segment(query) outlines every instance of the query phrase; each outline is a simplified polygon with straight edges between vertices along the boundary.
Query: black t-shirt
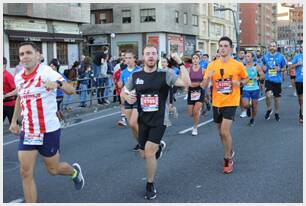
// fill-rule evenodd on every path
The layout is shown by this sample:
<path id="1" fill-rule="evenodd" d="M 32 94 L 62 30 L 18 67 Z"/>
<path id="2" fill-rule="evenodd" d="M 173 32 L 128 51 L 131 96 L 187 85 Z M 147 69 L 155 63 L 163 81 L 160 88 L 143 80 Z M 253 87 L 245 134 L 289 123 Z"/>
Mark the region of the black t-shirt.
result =
<path id="1" fill-rule="evenodd" d="M 145 124 L 149 126 L 156 126 L 165 125 L 168 113 L 166 110 L 166 104 L 168 96 L 169 90 L 175 82 L 178 77 L 169 71 L 164 71 L 158 70 L 151 73 L 148 73 L 143 70 L 138 72 L 133 73 L 131 77 L 125 86 L 127 90 L 131 91 L 131 90 L 135 89 L 138 102 L 138 106 L 139 116 L 138 121 Z"/>

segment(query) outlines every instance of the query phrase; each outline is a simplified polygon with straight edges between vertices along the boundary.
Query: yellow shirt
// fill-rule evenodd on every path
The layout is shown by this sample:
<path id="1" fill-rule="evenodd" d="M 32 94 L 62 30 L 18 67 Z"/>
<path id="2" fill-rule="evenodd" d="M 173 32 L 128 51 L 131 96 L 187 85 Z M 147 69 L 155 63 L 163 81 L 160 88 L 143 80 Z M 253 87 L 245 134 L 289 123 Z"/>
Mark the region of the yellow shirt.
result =
<path id="1" fill-rule="evenodd" d="M 204 78 L 207 78 L 209 71 L 213 70 L 215 71 L 211 79 L 213 88 L 212 89 L 212 105 L 216 107 L 239 106 L 240 104 L 240 88 L 235 88 L 237 87 L 232 88 L 231 84 L 231 80 L 239 81 L 243 78 L 248 78 L 247 73 L 245 67 L 239 62 L 231 58 L 227 62 L 223 62 L 219 59 L 216 60 L 210 63 L 209 64 L 205 73 Z"/>

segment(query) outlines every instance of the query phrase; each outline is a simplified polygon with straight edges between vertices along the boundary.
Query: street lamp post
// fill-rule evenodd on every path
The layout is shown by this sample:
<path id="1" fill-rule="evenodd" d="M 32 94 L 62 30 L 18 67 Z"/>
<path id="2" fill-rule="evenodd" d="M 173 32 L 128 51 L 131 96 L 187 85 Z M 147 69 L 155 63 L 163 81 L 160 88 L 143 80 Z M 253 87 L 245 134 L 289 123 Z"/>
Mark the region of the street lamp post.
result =
<path id="1" fill-rule="evenodd" d="M 235 17 L 235 12 L 237 12 L 230 8 L 214 8 L 214 11 L 224 11 L 228 10 L 232 12 L 234 23 L 236 34 L 237 47 L 236 48 L 236 52 L 237 56 L 240 49 L 240 36 L 237 26 L 237 21 Z"/>

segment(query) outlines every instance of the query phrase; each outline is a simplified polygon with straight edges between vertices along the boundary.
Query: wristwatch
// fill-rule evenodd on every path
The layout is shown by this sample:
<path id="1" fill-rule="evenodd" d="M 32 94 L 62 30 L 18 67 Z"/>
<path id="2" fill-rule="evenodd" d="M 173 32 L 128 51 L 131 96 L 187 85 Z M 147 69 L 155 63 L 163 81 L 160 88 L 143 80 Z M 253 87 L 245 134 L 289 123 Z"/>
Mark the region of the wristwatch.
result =
<path id="1" fill-rule="evenodd" d="M 59 86 L 61 88 L 63 84 L 62 83 L 61 81 L 57 80 L 56 82 Z"/>

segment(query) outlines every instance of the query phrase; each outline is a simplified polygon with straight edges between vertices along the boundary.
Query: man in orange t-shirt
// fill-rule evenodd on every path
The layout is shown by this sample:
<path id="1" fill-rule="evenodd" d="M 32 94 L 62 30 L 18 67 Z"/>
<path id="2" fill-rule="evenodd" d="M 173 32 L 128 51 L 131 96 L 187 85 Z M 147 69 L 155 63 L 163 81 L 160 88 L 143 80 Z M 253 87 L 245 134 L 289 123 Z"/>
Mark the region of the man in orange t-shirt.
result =
<path id="1" fill-rule="evenodd" d="M 217 123 L 218 129 L 220 134 L 221 140 L 224 146 L 224 173 L 228 173 L 232 172 L 233 168 L 233 160 L 234 152 L 232 148 L 232 139 L 230 131 L 237 107 L 240 105 L 240 86 L 245 84 L 248 80 L 247 73 L 243 65 L 239 62 L 231 58 L 232 48 L 233 47 L 231 39 L 225 36 L 219 40 L 219 48 L 220 58 L 214 61 L 209 64 L 204 76 L 204 79 L 202 83 L 202 87 L 207 88 L 211 80 L 213 86 L 212 93 L 213 117 L 215 123 Z"/>

